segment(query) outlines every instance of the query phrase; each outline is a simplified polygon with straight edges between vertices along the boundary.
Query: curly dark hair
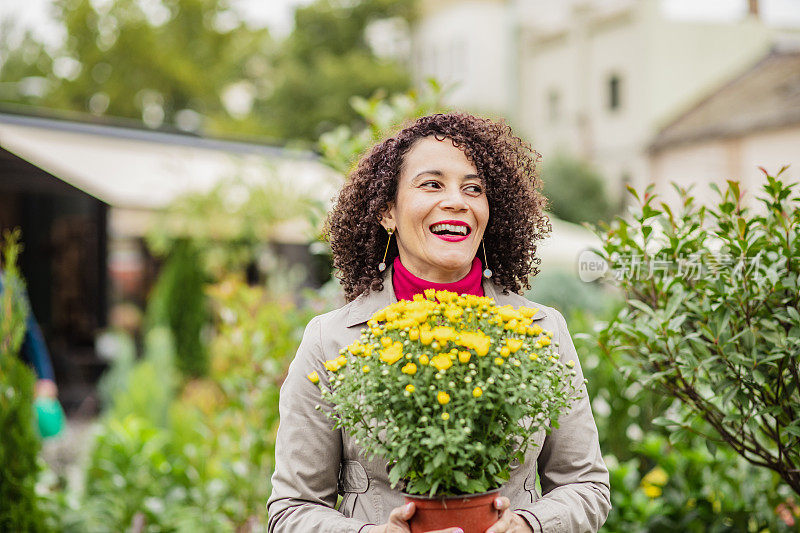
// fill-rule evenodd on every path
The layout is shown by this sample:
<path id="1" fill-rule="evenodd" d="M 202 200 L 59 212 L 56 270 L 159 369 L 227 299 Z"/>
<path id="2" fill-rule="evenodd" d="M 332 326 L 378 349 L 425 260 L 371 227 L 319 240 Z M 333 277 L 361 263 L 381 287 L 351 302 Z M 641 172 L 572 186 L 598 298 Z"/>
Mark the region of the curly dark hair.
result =
<path id="1" fill-rule="evenodd" d="M 447 138 L 460 148 L 475 166 L 486 188 L 490 217 L 484 236 L 487 258 L 495 282 L 506 292 L 530 288 L 529 277 L 537 274 L 540 261 L 536 256 L 536 243 L 552 230 L 549 220 L 543 211 L 546 204 L 535 169 L 539 154 L 514 134 L 504 121 L 497 122 L 463 113 L 449 113 L 421 117 L 394 135 L 375 145 L 359 162 L 340 192 L 327 221 L 328 236 L 333 254 L 333 263 L 342 282 L 347 300 L 351 301 L 364 292 L 383 289 L 383 275 L 378 269 L 387 241 L 387 233 L 380 223 L 386 209 L 395 198 L 404 157 L 418 139 L 432 135 L 441 140 Z M 398 255 L 397 244 L 393 239 L 386 260 L 387 265 Z"/>

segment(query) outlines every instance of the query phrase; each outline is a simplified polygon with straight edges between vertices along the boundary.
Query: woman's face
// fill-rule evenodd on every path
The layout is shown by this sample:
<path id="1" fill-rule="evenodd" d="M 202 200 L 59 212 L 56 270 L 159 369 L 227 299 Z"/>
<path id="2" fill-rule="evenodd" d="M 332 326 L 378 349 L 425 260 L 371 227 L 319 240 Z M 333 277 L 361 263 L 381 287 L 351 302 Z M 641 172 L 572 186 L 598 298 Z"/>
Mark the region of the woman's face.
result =
<path id="1" fill-rule="evenodd" d="M 443 283 L 458 281 L 468 274 L 489 220 L 489 207 L 484 185 L 475 168 L 461 149 L 455 147 L 450 139 L 438 140 L 432 135 L 418 140 L 405 156 L 398 182 L 396 198 L 382 219 L 384 227 L 394 229 L 401 261 L 406 268 L 415 275 L 429 281 Z"/>

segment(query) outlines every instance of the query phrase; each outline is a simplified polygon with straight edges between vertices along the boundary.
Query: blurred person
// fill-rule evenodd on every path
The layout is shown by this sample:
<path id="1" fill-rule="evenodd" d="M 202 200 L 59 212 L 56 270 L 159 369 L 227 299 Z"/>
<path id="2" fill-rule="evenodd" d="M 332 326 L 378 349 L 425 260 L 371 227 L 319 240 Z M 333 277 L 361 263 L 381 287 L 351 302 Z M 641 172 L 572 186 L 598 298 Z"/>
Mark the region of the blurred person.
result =
<path id="1" fill-rule="evenodd" d="M 35 394 L 36 398 L 57 398 L 58 392 L 49 352 L 41 330 L 31 308 L 27 294 L 23 289 L 20 296 L 25 302 L 28 312 L 26 319 L 24 340 L 20 352 L 20 356 L 34 371 L 36 375 Z M 4 290 L 4 273 L 0 269 L 0 295 Z"/>
<path id="2" fill-rule="evenodd" d="M 575 361 L 581 397 L 537 446 L 531 448 L 523 464 L 513 469 L 494 504 L 501 513 L 499 521 L 487 530 L 492 533 L 573 532 L 598 531 L 610 510 L 609 474 L 600 454 L 598 435 L 578 359 L 564 319 L 557 310 L 528 301 L 517 293 L 527 286 L 529 276 L 536 273 L 536 243 L 551 231 L 535 175 L 535 153 L 504 124 L 464 114 L 440 114 L 421 118 L 371 149 L 349 176 L 329 216 L 329 234 L 334 261 L 349 304 L 312 319 L 280 392 L 280 424 L 277 435 L 275 469 L 268 506 L 270 532 L 313 532 L 393 533 L 410 531 L 408 521 L 415 511 L 413 503 L 404 506 L 401 492 L 390 487 L 385 461 L 365 458 L 366 453 L 344 430 L 331 430 L 332 422 L 316 406 L 323 403 L 318 387 L 305 377 L 339 354 L 339 349 L 355 341 L 374 312 L 400 299 L 409 299 L 429 288 L 495 298 L 497 305 L 539 307 L 538 325 L 558 333 L 560 354 Z M 339 491 L 345 495 L 339 510 L 334 509 Z M 458 533 L 461 528 L 448 528 L 437 533 Z M 535 489 L 538 470 L 543 494 Z"/>

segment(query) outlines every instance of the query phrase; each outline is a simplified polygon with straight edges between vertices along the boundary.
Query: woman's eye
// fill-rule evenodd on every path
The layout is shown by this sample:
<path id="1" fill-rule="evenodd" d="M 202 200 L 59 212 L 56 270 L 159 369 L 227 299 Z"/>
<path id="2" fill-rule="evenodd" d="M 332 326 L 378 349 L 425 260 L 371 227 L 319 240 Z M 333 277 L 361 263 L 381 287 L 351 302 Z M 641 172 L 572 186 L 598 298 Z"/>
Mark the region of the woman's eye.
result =
<path id="1" fill-rule="evenodd" d="M 469 185 L 465 187 L 466 191 L 474 194 L 478 194 L 482 193 L 483 188 L 479 185 L 475 184 L 473 185 Z"/>
<path id="2" fill-rule="evenodd" d="M 421 184 L 421 187 L 432 188 L 440 188 L 440 184 L 438 182 L 434 181 L 426 181 Z"/>

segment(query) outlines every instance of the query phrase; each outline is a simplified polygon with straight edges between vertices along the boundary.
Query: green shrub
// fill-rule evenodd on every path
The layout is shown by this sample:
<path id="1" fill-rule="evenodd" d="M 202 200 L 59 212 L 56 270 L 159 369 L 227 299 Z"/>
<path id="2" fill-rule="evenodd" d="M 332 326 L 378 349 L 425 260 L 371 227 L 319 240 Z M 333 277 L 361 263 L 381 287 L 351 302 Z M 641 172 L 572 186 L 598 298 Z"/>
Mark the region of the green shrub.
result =
<path id="1" fill-rule="evenodd" d="M 619 304 L 621 297 L 618 293 L 612 292 L 595 282 L 583 282 L 575 274 L 561 270 L 543 270 L 531 280 L 531 288 L 524 296 L 535 302 L 554 307 L 567 317 L 576 313 L 583 313 L 592 316 L 603 316 L 614 306 Z"/>
<path id="2" fill-rule="evenodd" d="M 615 210 L 608 199 L 603 177 L 589 164 L 564 154 L 558 154 L 552 158 L 545 161 L 540 173 L 543 183 L 543 191 L 549 202 L 549 211 L 558 218 L 573 223 L 589 222 L 593 223 L 609 219 L 615 214 Z"/>
<path id="3" fill-rule="evenodd" d="M 80 511 L 81 519 L 75 531 L 120 531 L 130 529 L 134 520 L 144 525 L 146 531 L 224 531 L 251 530 L 266 522 L 265 503 L 269 495 L 278 417 L 279 386 L 297 347 L 310 313 L 296 309 L 292 303 L 269 296 L 263 288 L 247 286 L 243 281 L 230 279 L 208 290 L 217 316 L 209 350 L 211 356 L 208 377 L 185 381 L 178 391 L 171 385 L 179 381 L 172 366 L 170 336 L 166 328 L 155 328 L 147 335 L 145 356 L 128 371 L 112 401 L 112 407 L 98 429 L 90 457 Z"/>
<path id="4" fill-rule="evenodd" d="M 695 437 L 676 445 L 670 444 L 667 436 L 653 432 L 645 435 L 640 442 L 631 445 L 636 457 L 620 464 L 614 456 L 606 455 L 611 477 L 612 510 L 602 531 L 628 533 L 660 531 L 694 532 L 698 533 L 732 531 L 763 532 L 793 531 L 790 527 L 780 521 L 774 510 L 789 492 L 775 473 L 754 467 L 730 450 L 719 449 L 713 453 L 707 448 L 705 439 Z"/>
<path id="5" fill-rule="evenodd" d="M 18 232 L 5 232 L 2 253 L 2 288 L 0 297 L 0 531 L 29 532 L 46 531 L 45 515 L 41 510 L 35 488 L 36 480 L 40 469 L 37 458 L 41 445 L 34 426 L 33 398 L 34 394 L 34 376 L 32 371 L 18 358 L 24 335 L 29 308 L 24 297 L 24 283 L 17 268 L 17 257 L 20 249 Z"/>
<path id="6" fill-rule="evenodd" d="M 205 292 L 205 278 L 200 259 L 200 255 L 192 242 L 186 239 L 180 239 L 175 242 L 165 265 L 153 290 L 147 312 L 147 326 L 165 325 L 169 327 L 172 333 L 176 356 L 175 365 L 184 377 L 198 377 L 206 375 L 208 368 L 208 354 L 201 335 L 204 328 L 210 321 Z"/>
<path id="7" fill-rule="evenodd" d="M 764 194 L 757 202 L 758 211 L 747 206 L 736 182 L 729 181 L 716 209 L 697 206 L 689 191 L 676 187 L 682 201 L 678 211 L 662 203 L 657 208 L 650 187 L 640 199 L 630 221 L 619 218 L 601 233 L 604 258 L 618 271 L 618 282 L 627 295 L 627 304 L 601 333 L 599 341 L 605 350 L 623 355 L 625 368 L 637 373 L 644 386 L 652 386 L 679 400 L 683 408 L 658 421 L 670 429 L 673 443 L 696 433 L 703 434 L 709 442 L 731 448 L 752 463 L 776 471 L 787 485 L 800 495 L 800 312 L 800 201 L 795 184 L 782 183 L 777 177 L 767 176 Z M 634 259 L 639 273 L 629 271 Z"/>

